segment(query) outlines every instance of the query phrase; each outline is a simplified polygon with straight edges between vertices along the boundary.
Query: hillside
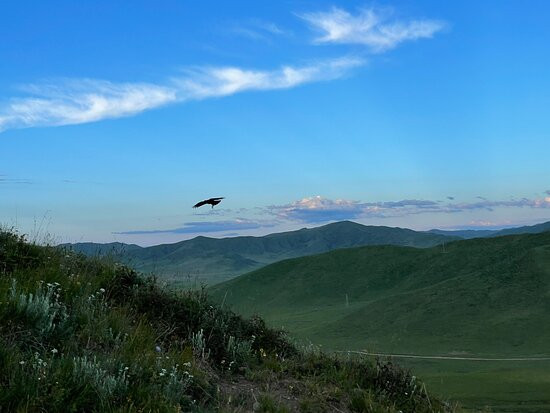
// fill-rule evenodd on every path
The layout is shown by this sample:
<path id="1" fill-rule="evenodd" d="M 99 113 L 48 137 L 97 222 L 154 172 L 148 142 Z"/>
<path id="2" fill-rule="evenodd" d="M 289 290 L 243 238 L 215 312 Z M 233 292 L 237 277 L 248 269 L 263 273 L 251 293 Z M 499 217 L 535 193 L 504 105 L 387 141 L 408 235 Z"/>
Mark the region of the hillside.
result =
<path id="1" fill-rule="evenodd" d="M 336 358 L 314 349 L 303 349 L 290 342 L 282 332 L 268 328 L 261 318 L 244 319 L 221 307 L 211 305 L 203 291 L 176 292 L 163 291 L 152 279 L 145 279 L 126 267 L 54 248 L 31 245 L 15 234 L 0 232 L 0 411 L 127 412 L 311 412 L 328 411 L 351 412 L 436 412 L 455 411 L 428 393 L 421 381 L 393 364 L 375 363 L 359 357 Z"/>
<path id="2" fill-rule="evenodd" d="M 314 256 L 282 261 L 213 287 L 212 294 L 242 314 L 260 313 L 275 325 L 283 325 L 298 335 L 337 348 L 371 349 L 385 352 L 428 353 L 447 354 L 456 353 L 547 354 L 550 337 L 550 308 L 548 298 L 550 287 L 550 232 L 532 235 L 522 235 L 459 241 L 427 249 L 420 249 L 391 246 L 374 246 L 340 250 Z"/>
<path id="3" fill-rule="evenodd" d="M 134 244 L 128 244 L 119 242 L 103 243 L 83 242 L 72 244 L 60 244 L 59 246 L 63 248 L 68 248 L 72 249 L 76 252 L 92 257 L 99 256 L 122 256 L 130 251 L 143 249 L 139 246 Z"/>
<path id="4" fill-rule="evenodd" d="M 241 315 L 259 314 L 275 327 L 284 326 L 295 337 L 321 345 L 328 349 L 359 350 L 389 354 L 410 354 L 430 357 L 426 359 L 397 358 L 423 377 L 435 392 L 460 401 L 466 406 L 477 410 L 489 405 L 492 412 L 545 412 L 550 410 L 548 387 L 550 380 L 550 299 L 550 232 L 540 234 L 507 236 L 458 241 L 428 249 L 420 249 L 389 246 L 376 246 L 339 250 L 319 255 L 279 262 L 210 288 L 216 302 L 223 302 Z M 462 357 L 498 359 L 494 361 L 470 361 Z M 459 357 L 451 360 L 433 359 L 433 356 Z"/>
<path id="5" fill-rule="evenodd" d="M 525 226 L 513 228 L 504 229 L 499 231 L 495 234 L 492 235 L 494 236 L 511 235 L 515 234 L 538 233 L 550 231 L 550 221 L 530 226 Z"/>
<path id="6" fill-rule="evenodd" d="M 124 263 L 141 272 L 153 272 L 167 280 L 185 284 L 192 282 L 214 284 L 283 259 L 311 255 L 342 248 L 369 245 L 398 245 L 416 247 L 430 247 L 454 239 L 442 235 L 419 232 L 407 229 L 378 226 L 366 226 L 348 221 L 343 221 L 315 228 L 267 235 L 262 237 L 245 236 L 217 239 L 200 236 L 193 239 L 171 244 L 166 244 L 143 248 L 137 246 L 117 243 L 104 244 L 81 243 L 69 245 L 73 250 L 90 255 L 100 255 L 111 254 L 115 259 Z"/>

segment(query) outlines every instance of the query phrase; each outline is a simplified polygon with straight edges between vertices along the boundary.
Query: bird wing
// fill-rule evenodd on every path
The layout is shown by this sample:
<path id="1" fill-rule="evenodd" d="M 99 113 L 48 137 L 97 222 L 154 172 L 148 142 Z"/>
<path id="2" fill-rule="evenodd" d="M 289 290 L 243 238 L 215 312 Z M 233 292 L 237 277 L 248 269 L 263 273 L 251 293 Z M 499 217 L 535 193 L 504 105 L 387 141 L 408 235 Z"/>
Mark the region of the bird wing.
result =
<path id="1" fill-rule="evenodd" d="M 197 208 L 207 204 L 209 202 L 205 201 L 200 201 L 202 202 L 199 202 L 193 206 L 193 208 Z"/>
<path id="2" fill-rule="evenodd" d="M 211 198 L 207 201 L 218 201 L 224 199 L 224 197 L 220 197 L 216 198 Z"/>

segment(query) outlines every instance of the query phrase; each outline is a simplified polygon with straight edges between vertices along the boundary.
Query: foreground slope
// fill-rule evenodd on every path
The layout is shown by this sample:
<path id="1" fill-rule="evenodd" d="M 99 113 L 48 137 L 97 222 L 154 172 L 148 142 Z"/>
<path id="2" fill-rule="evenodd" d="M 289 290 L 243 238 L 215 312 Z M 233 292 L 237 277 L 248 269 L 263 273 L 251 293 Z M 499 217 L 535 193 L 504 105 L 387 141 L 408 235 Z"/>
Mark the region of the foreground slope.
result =
<path id="1" fill-rule="evenodd" d="M 342 248 L 369 245 L 399 245 L 417 247 L 429 247 L 456 239 L 438 234 L 432 234 L 405 229 L 379 226 L 367 226 L 348 221 L 343 221 L 315 228 L 267 235 L 262 237 L 245 236 L 217 239 L 200 236 L 193 239 L 171 244 L 166 244 L 143 248 L 133 245 L 113 243 L 109 244 L 98 244 L 86 243 L 74 244 L 70 246 L 73 250 L 90 255 L 101 255 L 110 254 L 118 260 L 142 272 L 152 272 L 165 278 L 183 283 L 191 281 L 205 282 L 211 285 L 283 259 L 311 255 Z"/>
<path id="2" fill-rule="evenodd" d="M 260 314 L 277 326 L 283 325 L 296 335 L 334 348 L 349 349 L 368 349 L 387 353 L 450 354 L 497 354 L 502 355 L 549 354 L 550 328 L 550 232 L 531 235 L 520 235 L 459 241 L 427 249 L 420 249 L 391 246 L 375 246 L 339 250 L 319 255 L 282 261 L 213 287 L 213 296 L 241 314 Z"/>
<path id="3" fill-rule="evenodd" d="M 337 358 L 314 351 L 305 352 L 289 342 L 281 332 L 269 329 L 259 317 L 248 320 L 209 303 L 203 292 L 167 292 L 128 268 L 54 248 L 36 246 L 11 233 L 0 232 L 0 411 L 127 412 L 213 412 L 249 412 L 331 411 L 350 412 L 442 412 L 453 410 L 428 394 L 420 381 L 392 364 L 373 363 L 359 358 Z"/>

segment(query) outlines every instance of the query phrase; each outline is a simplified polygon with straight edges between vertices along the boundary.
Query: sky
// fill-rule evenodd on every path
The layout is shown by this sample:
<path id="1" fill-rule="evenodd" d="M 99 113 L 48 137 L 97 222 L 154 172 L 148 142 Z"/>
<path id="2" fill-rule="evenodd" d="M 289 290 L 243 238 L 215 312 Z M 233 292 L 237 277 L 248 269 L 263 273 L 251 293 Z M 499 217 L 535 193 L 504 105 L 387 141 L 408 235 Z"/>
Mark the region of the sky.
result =
<path id="1" fill-rule="evenodd" d="M 544 0 L 428 1 L 153 1 L 23 1 L 0 1 L 0 225 L 15 229 L 40 242 L 116 241 L 149 245 L 178 241 L 201 235 L 216 237 L 264 234 L 320 225 L 346 219 L 365 224 L 427 229 L 501 228 L 550 221 L 550 3 Z M 226 197 L 218 207 L 190 208 L 203 198 Z"/>

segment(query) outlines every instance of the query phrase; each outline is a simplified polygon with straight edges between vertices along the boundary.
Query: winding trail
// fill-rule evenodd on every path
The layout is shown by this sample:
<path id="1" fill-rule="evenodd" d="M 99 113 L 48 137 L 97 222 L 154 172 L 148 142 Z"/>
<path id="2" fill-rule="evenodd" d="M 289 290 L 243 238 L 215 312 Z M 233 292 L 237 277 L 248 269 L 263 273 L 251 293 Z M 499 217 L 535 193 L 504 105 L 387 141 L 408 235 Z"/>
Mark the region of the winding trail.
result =
<path id="1" fill-rule="evenodd" d="M 374 353 L 372 352 L 360 351 L 343 351 L 341 352 L 358 354 L 370 356 L 401 358 L 425 359 L 442 360 L 452 360 L 475 361 L 550 361 L 550 357 L 526 357 L 504 358 L 495 358 L 473 357 L 444 356 L 428 356 L 422 355 L 400 354 Z"/>

